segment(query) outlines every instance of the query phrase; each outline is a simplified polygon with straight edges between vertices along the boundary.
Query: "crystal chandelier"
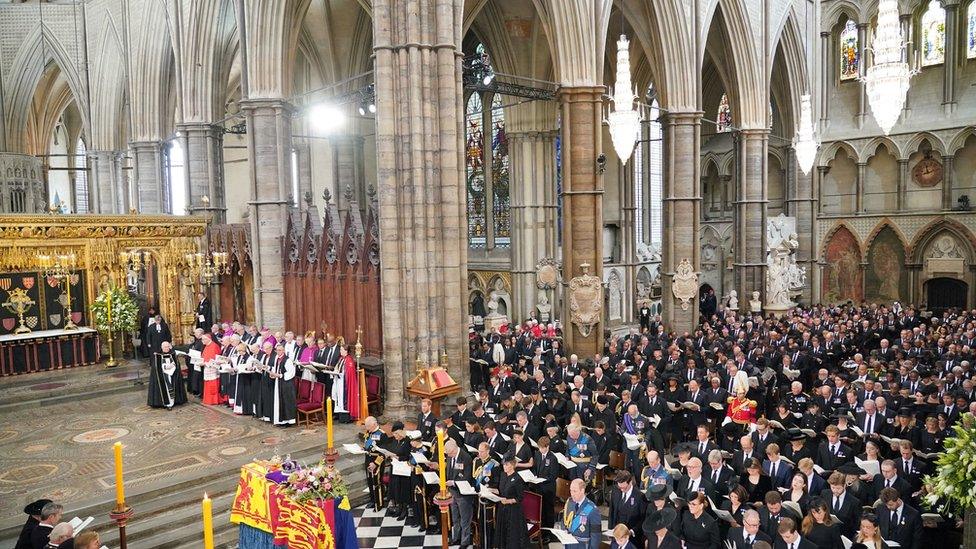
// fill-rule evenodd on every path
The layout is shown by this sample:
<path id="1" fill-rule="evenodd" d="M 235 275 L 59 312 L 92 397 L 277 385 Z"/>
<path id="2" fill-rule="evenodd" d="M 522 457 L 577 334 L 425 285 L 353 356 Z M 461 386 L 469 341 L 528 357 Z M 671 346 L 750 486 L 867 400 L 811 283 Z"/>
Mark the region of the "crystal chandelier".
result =
<path id="1" fill-rule="evenodd" d="M 801 103 L 800 122 L 797 134 L 793 144 L 798 165 L 805 175 L 808 175 L 814 163 L 818 147 L 818 143 L 815 138 L 812 120 L 811 98 L 809 94 L 805 94 L 801 96 Z"/>
<path id="2" fill-rule="evenodd" d="M 897 121 L 904 104 L 909 86 L 909 81 L 913 73 L 906 62 L 902 60 L 902 52 L 905 47 L 900 26 L 897 0 L 880 0 L 876 33 L 872 45 L 873 65 L 867 68 L 866 75 L 863 79 L 873 116 L 885 135 L 888 135 L 891 129 Z"/>
<path id="3" fill-rule="evenodd" d="M 634 100 L 636 96 L 633 91 L 630 73 L 629 48 L 629 42 L 625 35 L 621 35 L 617 43 L 617 55 L 616 78 L 612 96 L 613 108 L 608 117 L 608 123 L 612 141 L 617 154 L 622 163 L 626 164 L 634 149 L 639 136 L 641 122 L 639 113 L 634 107 Z"/>

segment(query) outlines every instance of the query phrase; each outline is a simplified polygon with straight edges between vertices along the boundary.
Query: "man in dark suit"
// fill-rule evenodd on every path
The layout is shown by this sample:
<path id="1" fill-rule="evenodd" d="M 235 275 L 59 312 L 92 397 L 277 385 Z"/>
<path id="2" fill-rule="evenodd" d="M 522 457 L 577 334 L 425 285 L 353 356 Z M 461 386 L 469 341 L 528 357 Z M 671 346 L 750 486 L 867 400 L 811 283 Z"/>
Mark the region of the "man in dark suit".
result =
<path id="1" fill-rule="evenodd" d="M 703 475 L 709 479 L 715 487 L 715 491 L 720 497 L 727 496 L 731 488 L 737 482 L 738 476 L 736 472 L 724 462 L 722 455 L 721 450 L 716 449 L 709 452 L 707 459 L 707 464 Z"/>
<path id="2" fill-rule="evenodd" d="M 732 544 L 732 549 L 751 549 L 756 541 L 764 541 L 772 546 L 773 542 L 771 537 L 760 529 L 761 521 L 759 512 L 748 508 L 743 514 L 743 527 L 735 528 L 730 529 L 726 540 Z"/>
<path id="3" fill-rule="evenodd" d="M 759 511 L 760 517 L 760 530 L 772 538 L 776 538 L 778 534 L 778 529 L 781 522 L 786 519 L 800 520 L 800 517 L 796 517 L 793 512 L 782 506 L 782 496 L 777 490 L 770 490 L 765 496 L 764 500 L 765 506 Z"/>
<path id="4" fill-rule="evenodd" d="M 753 458 L 764 458 L 764 454 L 757 454 L 753 446 L 753 438 L 749 435 L 744 435 L 739 439 L 740 449 L 734 452 L 730 465 L 740 476 L 745 474 L 745 463 Z"/>
<path id="5" fill-rule="evenodd" d="M 616 473 L 615 481 L 617 488 L 612 491 L 609 507 L 609 525 L 624 524 L 633 531 L 635 537 L 632 541 L 639 547 L 643 547 L 642 527 L 646 509 L 646 502 L 635 485 L 634 478 L 630 471 L 621 470 Z"/>
<path id="6" fill-rule="evenodd" d="M 844 535 L 852 539 L 859 528 L 862 511 L 862 502 L 846 490 L 846 476 L 840 472 L 833 472 L 828 479 L 829 489 L 823 491 L 821 496 L 828 505 L 831 513 L 841 520 L 843 524 L 841 528 Z"/>
<path id="7" fill-rule="evenodd" d="M 706 412 L 708 402 L 706 396 L 705 391 L 701 390 L 697 380 L 693 380 L 688 383 L 687 401 L 698 405 L 699 409 L 697 411 L 693 410 L 684 410 L 686 419 L 685 427 L 689 430 L 689 434 L 694 434 L 696 427 L 707 424 L 707 417 Z"/>
<path id="8" fill-rule="evenodd" d="M 787 462 L 780 457 L 779 447 L 777 443 L 772 443 L 767 446 L 766 451 L 767 459 L 762 462 L 762 469 L 765 474 L 769 476 L 773 488 L 788 488 L 793 474 L 793 467 Z"/>
<path id="9" fill-rule="evenodd" d="M 879 530 L 884 539 L 897 542 L 904 549 L 921 549 L 922 523 L 920 513 L 915 509 L 905 503 L 900 497 L 897 490 L 893 488 L 886 488 L 881 491 L 879 498 L 884 506 L 878 508 L 879 513 L 878 518 Z"/>
<path id="10" fill-rule="evenodd" d="M 818 549 L 817 545 L 810 541 L 802 537 L 801 533 L 798 528 L 799 521 L 789 518 L 784 518 L 780 523 L 778 529 L 778 540 L 775 545 L 775 549 Z"/>
<path id="11" fill-rule="evenodd" d="M 765 456 L 766 447 L 771 443 L 776 442 L 776 438 L 771 431 L 767 418 L 761 418 L 756 422 L 757 428 L 751 435 L 754 451 L 754 456 L 761 459 Z"/>
<path id="12" fill-rule="evenodd" d="M 921 489 L 923 476 L 929 472 L 929 464 L 913 454 L 913 444 L 909 441 L 902 441 L 899 445 L 900 458 L 896 460 L 898 477 L 905 479 L 912 487 L 913 493 Z"/>
<path id="13" fill-rule="evenodd" d="M 714 500 L 716 496 L 714 488 L 710 480 L 702 475 L 702 462 L 698 457 L 693 457 L 688 461 L 687 468 L 687 474 L 680 479 L 675 489 L 677 496 L 687 500 L 693 495 L 699 492 L 703 493 Z"/>
<path id="14" fill-rule="evenodd" d="M 212 327 L 212 314 L 211 303 L 204 292 L 198 292 L 198 303 L 196 309 L 196 322 L 195 326 L 209 332 Z"/>
<path id="15" fill-rule="evenodd" d="M 841 465 L 849 462 L 853 460 L 854 456 L 852 449 L 840 441 L 840 432 L 837 426 L 831 425 L 826 428 L 827 440 L 821 443 L 817 450 L 817 453 L 814 461 L 825 470 L 831 471 L 835 470 Z"/>
<path id="16" fill-rule="evenodd" d="M 912 485 L 906 480 L 899 476 L 897 466 L 893 460 L 884 460 L 881 465 L 881 473 L 876 475 L 873 480 L 873 490 L 876 498 L 880 498 L 881 492 L 886 488 L 892 488 L 898 492 L 900 499 L 907 501 L 912 501 Z"/>
<path id="17" fill-rule="evenodd" d="M 693 443 L 694 447 L 691 454 L 704 462 L 707 461 L 709 455 L 712 450 L 718 449 L 718 446 L 710 440 L 708 429 L 706 425 L 699 425 L 696 430 L 696 437 Z"/>
<path id="18" fill-rule="evenodd" d="M 543 524 L 552 524 L 555 519 L 554 504 L 556 497 L 556 484 L 562 468 L 557 459 L 550 450 L 550 440 L 548 436 L 542 436 L 537 440 L 538 450 L 534 455 L 532 471 L 536 476 L 546 481 L 535 485 L 534 490 L 538 491 L 542 497 L 543 507 L 541 517 Z"/>
<path id="19" fill-rule="evenodd" d="M 452 527 L 451 544 L 459 544 L 463 546 L 471 544 L 471 524 L 474 507 L 473 496 L 462 496 L 456 486 L 457 481 L 472 481 L 473 462 L 469 454 L 460 449 L 455 440 L 450 440 L 445 443 L 444 448 L 446 464 L 446 477 L 453 500 L 451 505 Z"/>

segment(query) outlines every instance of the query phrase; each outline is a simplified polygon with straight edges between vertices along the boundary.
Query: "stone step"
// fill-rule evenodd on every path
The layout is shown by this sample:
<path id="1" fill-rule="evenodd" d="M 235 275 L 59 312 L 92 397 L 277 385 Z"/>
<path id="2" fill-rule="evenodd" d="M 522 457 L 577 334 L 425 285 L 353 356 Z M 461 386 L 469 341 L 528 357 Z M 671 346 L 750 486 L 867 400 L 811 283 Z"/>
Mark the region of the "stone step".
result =
<path id="1" fill-rule="evenodd" d="M 204 492 L 208 493 L 214 501 L 214 514 L 226 512 L 225 523 L 229 517 L 229 509 L 239 476 L 239 467 L 235 466 L 216 471 L 208 475 L 189 479 L 136 493 L 127 494 L 127 502 L 134 508 L 134 516 L 127 528 L 127 538 L 130 542 L 142 538 L 151 539 L 165 534 L 182 520 L 192 527 L 190 532 L 182 532 L 189 536 L 200 518 L 200 501 Z M 101 534 L 103 541 L 110 547 L 117 543 L 118 533 L 115 523 L 109 519 L 107 510 L 112 508 L 113 501 L 99 501 L 66 510 L 66 516 L 96 517 L 90 527 Z M 344 456 L 336 463 L 350 488 L 351 499 L 356 499 L 365 487 L 365 478 L 361 460 Z M 13 545 L 22 525 L 22 521 L 0 530 L 0 547 Z M 301 462 L 309 463 L 319 460 L 321 448 L 311 448 L 291 454 L 293 458 Z M 134 547 L 176 546 L 169 540 L 162 545 L 134 544 Z M 236 541 L 237 533 L 235 528 L 232 538 Z M 215 527 L 219 524 L 215 516 Z"/>

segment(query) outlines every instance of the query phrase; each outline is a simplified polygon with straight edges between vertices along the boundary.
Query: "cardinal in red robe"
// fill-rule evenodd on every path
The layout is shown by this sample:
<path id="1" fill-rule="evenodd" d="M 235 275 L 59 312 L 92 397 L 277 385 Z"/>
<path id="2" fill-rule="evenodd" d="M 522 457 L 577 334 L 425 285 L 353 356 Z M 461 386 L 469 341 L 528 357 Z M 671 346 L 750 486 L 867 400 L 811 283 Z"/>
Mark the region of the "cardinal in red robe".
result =
<path id="1" fill-rule="evenodd" d="M 214 361 L 217 356 L 221 354 L 221 349 L 219 345 L 213 341 L 210 334 L 205 334 L 200 338 L 204 346 L 201 353 L 204 364 L 204 376 L 203 403 L 209 405 L 218 405 L 226 401 L 226 396 L 220 395 L 220 388 L 219 365 Z"/>
<path id="2" fill-rule="evenodd" d="M 354 359 L 349 353 L 347 345 L 340 346 L 340 364 L 343 368 L 344 374 L 345 396 L 345 404 L 350 416 L 351 420 L 358 420 L 360 416 L 360 393 L 359 380 Z"/>

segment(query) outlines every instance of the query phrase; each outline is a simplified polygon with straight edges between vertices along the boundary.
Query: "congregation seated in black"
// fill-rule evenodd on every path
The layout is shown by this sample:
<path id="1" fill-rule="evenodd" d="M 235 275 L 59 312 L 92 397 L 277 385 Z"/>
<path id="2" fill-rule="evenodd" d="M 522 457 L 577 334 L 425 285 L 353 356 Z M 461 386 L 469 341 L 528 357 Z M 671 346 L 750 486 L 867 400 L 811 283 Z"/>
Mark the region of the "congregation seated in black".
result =
<path id="1" fill-rule="evenodd" d="M 497 504 L 458 487 L 493 489 L 509 470 L 520 478 L 520 491 L 538 495 L 543 509 L 505 507 L 506 525 L 526 513 L 545 528 L 558 527 L 577 539 L 577 547 L 596 547 L 601 541 L 616 547 L 667 547 L 676 540 L 686 547 L 717 547 L 727 541 L 736 549 L 764 542 L 776 547 L 843 547 L 842 538 L 870 546 L 873 539 L 896 541 L 908 549 L 958 544 L 960 510 L 939 508 L 945 514 L 922 516 L 923 480 L 963 412 L 976 410 L 972 347 L 976 311 L 953 311 L 931 318 L 909 307 L 895 311 L 885 305 L 798 308 L 779 318 L 722 311 L 702 320 L 695 333 L 670 334 L 657 318 L 621 337 L 606 336 L 602 353 L 582 358 L 563 347 L 559 331 L 532 321 L 483 334 L 471 332 L 471 386 L 475 396 L 445 403 L 440 418 L 432 417 L 429 401 L 422 403 L 419 417 L 403 419 L 425 460 L 436 460 L 436 433 L 441 430 L 452 443 L 449 467 L 465 464 L 449 473 L 453 498 L 451 541 L 489 546 L 497 535 Z M 389 502 L 397 516 L 428 532 L 439 530 L 439 512 L 431 500 L 438 489 L 412 454 L 409 487 Z M 579 513 L 609 518 L 611 532 L 589 531 Z M 388 502 L 374 498 L 377 508 Z"/>

